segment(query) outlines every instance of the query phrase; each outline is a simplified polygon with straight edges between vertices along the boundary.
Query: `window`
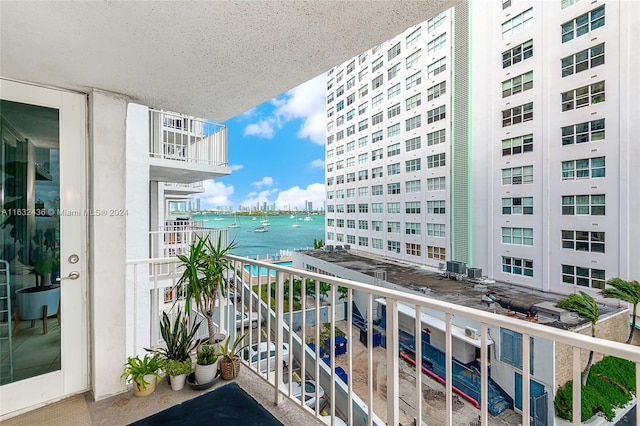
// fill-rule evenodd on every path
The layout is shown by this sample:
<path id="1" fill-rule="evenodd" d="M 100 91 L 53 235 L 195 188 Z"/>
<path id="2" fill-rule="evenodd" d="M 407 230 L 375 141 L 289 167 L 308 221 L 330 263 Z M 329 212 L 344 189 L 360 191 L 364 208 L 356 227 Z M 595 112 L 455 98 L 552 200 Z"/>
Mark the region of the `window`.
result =
<path id="1" fill-rule="evenodd" d="M 524 152 L 533 152 L 533 138 L 532 134 L 502 140 L 502 155 L 505 156 L 520 154 Z"/>
<path id="2" fill-rule="evenodd" d="M 361 197 L 366 197 L 368 196 L 368 192 L 369 188 L 367 187 L 361 187 L 359 188 L 358 189 L 358 196 Z"/>
<path id="3" fill-rule="evenodd" d="M 327 221 L 327 226 L 331 226 L 331 227 L 335 226 L 335 219 L 331 218 L 328 218 Z"/>
<path id="4" fill-rule="evenodd" d="M 427 134 L 427 145 L 430 146 L 442 143 L 444 143 L 446 140 L 445 134 L 446 135 L 445 129 L 444 129 L 436 131 Z"/>
<path id="5" fill-rule="evenodd" d="M 347 204 L 346 209 L 347 213 L 355 213 L 355 204 Z M 347 221 L 347 227 L 350 227 L 349 225 L 349 221 Z M 351 226 L 351 227 L 355 227 L 355 225 Z"/>
<path id="6" fill-rule="evenodd" d="M 347 75 L 354 71 L 355 65 L 355 59 L 348 64 L 346 69 L 347 73 Z"/>
<path id="7" fill-rule="evenodd" d="M 523 122 L 529 121 L 533 119 L 533 103 L 528 103 L 523 105 L 505 110 L 502 111 L 502 127 L 506 127 L 517 124 Z"/>
<path id="8" fill-rule="evenodd" d="M 344 154 L 344 145 L 341 145 L 336 148 L 336 155 L 340 155 Z"/>
<path id="9" fill-rule="evenodd" d="M 332 172 L 333 170 L 334 164 L 332 163 L 328 163 L 327 166 L 327 172 Z"/>
<path id="10" fill-rule="evenodd" d="M 446 118 L 446 109 L 444 105 L 439 107 L 438 107 L 427 112 L 428 124 L 432 123 Z"/>
<path id="11" fill-rule="evenodd" d="M 401 93 L 401 85 L 402 84 L 398 83 L 397 84 L 388 89 L 387 94 L 388 100 L 390 100 L 395 97 Z"/>
<path id="12" fill-rule="evenodd" d="M 416 256 L 421 256 L 421 246 L 420 244 L 412 243 L 406 243 L 406 254 Z"/>
<path id="13" fill-rule="evenodd" d="M 519 167 L 502 169 L 502 185 L 514 185 L 533 182 L 533 166 L 522 166 L 524 167 Z"/>
<path id="14" fill-rule="evenodd" d="M 520 228 L 502 227 L 502 243 L 505 244 L 522 245 L 529 246 L 533 246 L 533 228 Z"/>
<path id="15" fill-rule="evenodd" d="M 380 75 L 372 80 L 372 89 L 375 89 L 383 85 L 384 80 L 384 76 L 382 75 Z"/>
<path id="16" fill-rule="evenodd" d="M 406 58 L 406 69 L 408 70 L 412 68 L 412 67 L 416 65 L 421 57 L 421 49 L 420 49 L 410 55 Z"/>
<path id="17" fill-rule="evenodd" d="M 333 213 L 334 211 L 334 205 L 327 205 L 327 212 Z"/>
<path id="18" fill-rule="evenodd" d="M 532 8 L 530 8 L 522 13 L 508 20 L 502 24 L 502 38 L 505 39 L 527 28 L 532 24 L 533 16 L 533 12 Z"/>
<path id="19" fill-rule="evenodd" d="M 500 338 L 501 348 L 500 353 L 502 362 L 509 364 L 519 369 L 522 369 L 523 350 L 522 349 L 522 334 L 507 329 L 501 328 L 500 331 Z M 531 336 L 529 340 L 530 344 L 530 374 L 533 374 L 534 358 L 534 340 Z"/>
<path id="20" fill-rule="evenodd" d="M 336 184 L 344 184 L 344 175 L 339 175 L 341 176 L 337 176 L 336 180 Z"/>
<path id="21" fill-rule="evenodd" d="M 387 74 L 388 72 L 388 78 L 386 79 L 390 80 L 397 76 L 397 75 L 401 68 L 401 64 L 399 63 L 397 64 L 389 69 L 388 68 Z"/>
<path id="22" fill-rule="evenodd" d="M 406 171 L 406 172 L 410 172 L 419 171 L 421 168 L 421 158 L 416 158 L 418 159 L 414 159 L 405 161 Z"/>
<path id="23" fill-rule="evenodd" d="M 399 135 L 401 131 L 400 125 L 399 123 L 388 127 L 387 130 L 387 136 L 390 138 L 394 136 Z"/>
<path id="24" fill-rule="evenodd" d="M 382 141 L 383 139 L 383 132 L 381 129 L 380 131 L 374 132 L 372 135 L 372 143 L 376 143 Z"/>
<path id="25" fill-rule="evenodd" d="M 359 57 L 359 64 L 361 64 L 366 60 L 368 55 L 367 56 L 367 52 L 362 53 Z"/>
<path id="26" fill-rule="evenodd" d="M 398 103 L 388 108 L 387 112 L 388 118 L 391 118 L 396 116 L 400 114 L 401 110 L 400 103 Z"/>
<path id="27" fill-rule="evenodd" d="M 502 214 L 507 215 L 533 215 L 533 197 L 515 197 L 511 198 L 502 198 Z"/>
<path id="28" fill-rule="evenodd" d="M 334 177 L 328 177 L 327 180 L 327 185 L 330 186 L 334 184 Z"/>
<path id="29" fill-rule="evenodd" d="M 327 118 L 329 118 L 333 116 L 334 114 L 334 109 L 335 108 L 331 107 L 327 109 Z"/>
<path id="30" fill-rule="evenodd" d="M 368 142 L 368 138 L 366 135 L 358 139 L 358 147 L 363 148 L 361 147 L 366 147 Z"/>
<path id="31" fill-rule="evenodd" d="M 562 112 L 584 107 L 606 101 L 605 100 L 605 81 L 600 82 L 581 87 L 561 94 L 562 104 Z"/>
<path id="32" fill-rule="evenodd" d="M 526 73 L 504 81 L 502 83 L 502 97 L 504 98 L 533 88 L 533 70 Z"/>
<path id="33" fill-rule="evenodd" d="M 582 267 L 570 265 L 562 265 L 562 279 L 563 283 L 567 284 L 600 289 L 605 289 L 605 270 Z"/>
<path id="34" fill-rule="evenodd" d="M 417 115 L 406 120 L 405 119 L 406 131 L 410 131 L 417 128 L 421 127 L 421 115 Z"/>
<path id="35" fill-rule="evenodd" d="M 344 239 L 344 234 L 337 234 L 336 237 L 336 241 L 338 242 L 342 242 Z"/>
<path id="36" fill-rule="evenodd" d="M 351 136 L 355 134 L 355 125 L 354 125 L 347 127 L 347 136 Z"/>
<path id="37" fill-rule="evenodd" d="M 412 201 L 410 202 L 406 202 L 405 205 L 405 213 L 410 214 L 420 214 L 421 212 L 421 202 L 417 201 Z M 419 226 L 418 229 L 419 231 Z"/>
<path id="38" fill-rule="evenodd" d="M 360 204 L 358 204 L 358 212 L 361 213 L 368 213 L 368 204 L 364 203 Z"/>
<path id="39" fill-rule="evenodd" d="M 593 141 L 601 140 L 605 138 L 605 119 L 601 119 L 592 121 L 564 127 L 562 127 L 562 145 L 566 145 L 582 143 Z"/>
<path id="40" fill-rule="evenodd" d="M 564 9 L 578 2 L 580 0 L 561 0 L 561 8 Z"/>
<path id="41" fill-rule="evenodd" d="M 562 215 L 605 215 L 605 194 L 599 194 L 597 195 L 580 195 L 562 196 Z"/>
<path id="42" fill-rule="evenodd" d="M 605 44 L 602 43 L 598 45 L 561 59 L 562 77 L 565 77 L 601 65 L 605 63 Z"/>
<path id="43" fill-rule="evenodd" d="M 396 175 L 400 173 L 400 163 L 395 163 L 387 166 L 387 172 L 389 176 Z"/>
<path id="44" fill-rule="evenodd" d="M 368 72 L 368 68 L 365 68 L 360 71 L 359 70 L 358 77 L 358 81 L 360 82 L 365 78 L 366 78 Z"/>
<path id="45" fill-rule="evenodd" d="M 383 101 L 383 94 L 381 93 L 372 98 L 372 108 L 378 107 Z"/>
<path id="46" fill-rule="evenodd" d="M 336 170 L 340 170 L 344 168 L 344 160 L 339 160 L 335 163 L 336 165 Z"/>
<path id="47" fill-rule="evenodd" d="M 358 245 L 361 246 L 367 247 L 368 245 L 368 239 L 367 237 L 363 237 L 359 236 L 358 239 Z"/>
<path id="48" fill-rule="evenodd" d="M 348 95 L 346 99 L 347 101 L 347 107 L 355 102 L 355 93 L 351 93 L 353 94 Z"/>
<path id="49" fill-rule="evenodd" d="M 421 83 L 421 71 L 418 71 L 418 72 L 412 75 L 406 79 L 406 89 L 409 89 Z"/>
<path id="50" fill-rule="evenodd" d="M 368 120 L 366 117 L 365 119 L 360 121 L 358 124 L 358 130 L 361 131 L 362 131 L 368 128 Z M 365 140 L 366 142 L 366 139 Z"/>
<path id="51" fill-rule="evenodd" d="M 345 197 L 345 195 L 344 190 L 337 190 L 336 193 L 336 198 L 339 199 L 344 199 Z"/>
<path id="52" fill-rule="evenodd" d="M 382 47 L 382 44 L 380 44 L 378 45 L 373 47 L 372 50 L 372 54 L 374 54 L 378 52 Z"/>
<path id="53" fill-rule="evenodd" d="M 373 231 L 382 232 L 383 230 L 383 221 L 372 221 L 372 229 Z M 381 211 L 377 213 L 382 213 L 382 211 Z"/>
<path id="54" fill-rule="evenodd" d="M 390 202 L 388 203 L 387 204 L 387 213 L 394 214 L 400 213 L 400 203 L 398 202 Z"/>
<path id="55" fill-rule="evenodd" d="M 589 159 L 583 159 L 566 161 L 562 162 L 562 179 L 567 180 L 584 179 L 605 177 L 605 157 L 596 157 Z"/>
<path id="56" fill-rule="evenodd" d="M 342 204 L 336 206 L 336 212 L 339 213 L 344 213 L 344 207 L 346 207 Z M 340 227 L 344 227 L 344 223 L 342 222 L 341 224 L 341 219 L 338 219 L 338 223 L 337 226 Z"/>
<path id="57" fill-rule="evenodd" d="M 360 170 L 358 173 L 358 180 L 360 181 L 367 180 L 368 178 L 368 170 Z"/>
<path id="58" fill-rule="evenodd" d="M 368 153 L 358 154 L 358 164 L 366 164 L 368 161 Z"/>
<path id="59" fill-rule="evenodd" d="M 400 143 L 394 143 L 396 144 L 389 145 L 387 148 L 387 153 L 388 157 L 399 155 L 401 151 L 400 150 Z"/>
<path id="60" fill-rule="evenodd" d="M 419 93 L 415 95 L 405 100 L 406 108 L 407 111 L 412 109 L 420 105 L 421 105 L 421 93 Z"/>
<path id="61" fill-rule="evenodd" d="M 383 203 L 372 203 L 372 213 L 384 213 Z M 380 223 L 382 223 L 381 221 Z"/>
<path id="62" fill-rule="evenodd" d="M 346 161 L 346 166 L 349 167 L 353 167 L 355 164 L 355 157 L 348 157 Z"/>
<path id="63" fill-rule="evenodd" d="M 405 192 L 408 193 L 419 193 L 421 190 L 421 181 L 419 180 L 411 180 L 413 181 L 409 181 L 405 182 Z"/>
<path id="64" fill-rule="evenodd" d="M 344 86 L 342 85 L 338 87 L 336 91 L 336 97 L 338 97 L 344 94 Z"/>
<path id="65" fill-rule="evenodd" d="M 332 79 L 328 81 L 327 86 L 327 90 L 331 90 L 333 86 L 333 79 Z M 334 71 L 332 70 L 330 70 L 328 74 L 329 76 Z"/>
<path id="66" fill-rule="evenodd" d="M 434 178 L 428 178 L 427 181 L 427 191 L 433 191 L 446 190 L 446 177 L 436 177 Z"/>
<path id="67" fill-rule="evenodd" d="M 381 148 L 379 149 L 374 150 L 371 152 L 372 156 L 372 161 L 373 161 L 384 158 L 383 157 L 383 149 Z"/>
<path id="68" fill-rule="evenodd" d="M 381 239 L 372 238 L 372 248 L 382 250 L 383 248 L 383 240 Z"/>
<path id="69" fill-rule="evenodd" d="M 368 84 L 363 85 L 358 91 L 359 97 L 361 98 L 367 95 L 368 93 Z"/>
<path id="70" fill-rule="evenodd" d="M 344 107 L 344 101 L 341 101 L 336 104 L 336 111 L 341 111 Z"/>
<path id="71" fill-rule="evenodd" d="M 327 191 L 327 198 L 328 200 L 332 200 L 334 197 L 334 192 L 332 191 Z"/>
<path id="72" fill-rule="evenodd" d="M 347 235 L 347 243 L 351 244 L 355 244 L 355 235 Z"/>
<path id="73" fill-rule="evenodd" d="M 383 114 L 384 113 L 380 112 L 372 116 L 372 125 L 376 125 L 382 122 L 383 120 Z"/>
<path id="74" fill-rule="evenodd" d="M 389 252 L 400 253 L 400 242 L 394 241 L 387 241 L 387 249 Z"/>
<path id="75" fill-rule="evenodd" d="M 601 6 L 572 20 L 561 25 L 561 31 L 562 43 L 564 43 L 587 33 L 605 25 L 605 6 Z"/>
<path id="76" fill-rule="evenodd" d="M 344 76 L 344 72 L 342 71 L 341 71 L 337 74 L 336 79 L 336 83 L 341 81 L 342 80 Z"/>
<path id="77" fill-rule="evenodd" d="M 573 231 L 575 230 L 562 230 L 562 248 L 578 251 L 605 253 L 605 232 Z"/>
<path id="78" fill-rule="evenodd" d="M 515 258 L 502 256 L 502 272 L 510 274 L 526 276 L 533 277 L 533 261 L 528 259 Z"/>
<path id="79" fill-rule="evenodd" d="M 428 31 L 430 33 L 432 32 L 441 25 L 443 24 L 446 18 L 446 12 L 442 12 L 427 21 Z"/>
<path id="80" fill-rule="evenodd" d="M 529 40 L 521 44 L 502 53 L 503 65 L 503 69 L 529 58 L 533 55 L 533 40 Z"/>
<path id="81" fill-rule="evenodd" d="M 435 85 L 430 88 L 427 89 L 428 100 L 430 101 L 437 98 L 442 95 L 446 94 L 446 82 L 442 82 L 440 83 Z"/>
<path id="82" fill-rule="evenodd" d="M 445 225 L 446 224 L 429 223 L 427 225 L 427 236 L 442 238 L 446 238 Z"/>
<path id="83" fill-rule="evenodd" d="M 395 195 L 400 194 L 400 183 L 391 183 L 387 185 L 387 193 L 390 195 Z"/>
<path id="84" fill-rule="evenodd" d="M 427 213 L 430 214 L 446 214 L 445 200 L 438 200 L 434 201 L 427 201 Z"/>
<path id="85" fill-rule="evenodd" d="M 356 80 L 354 76 L 347 81 L 347 90 L 353 89 L 352 88 L 355 86 Z"/>
<path id="86" fill-rule="evenodd" d="M 418 44 L 421 38 L 421 30 L 419 27 L 418 29 L 414 31 L 409 35 L 406 38 L 406 45 L 407 49 L 409 49 L 414 46 Z"/>
<path id="87" fill-rule="evenodd" d="M 388 222 L 387 223 L 387 232 L 390 233 L 400 233 L 400 222 L 394 222 L 390 221 Z"/>
<path id="88" fill-rule="evenodd" d="M 347 174 L 347 180 L 346 178 L 347 183 L 355 182 L 355 172 L 352 172 Z M 349 191 L 348 189 L 347 191 Z"/>
<path id="89" fill-rule="evenodd" d="M 428 55 L 431 56 L 433 55 L 440 50 L 445 46 L 447 40 L 446 37 L 446 33 L 443 33 L 443 34 L 439 36 L 427 44 Z"/>
<path id="90" fill-rule="evenodd" d="M 332 121 L 330 121 L 327 125 L 327 131 L 328 133 L 333 131 L 334 126 L 334 122 Z"/>
<path id="91" fill-rule="evenodd" d="M 376 178 L 383 177 L 383 168 L 381 167 L 377 167 L 372 169 L 372 179 Z"/>
<path id="92" fill-rule="evenodd" d="M 372 65 L 372 72 L 374 72 L 381 68 L 383 65 L 383 58 L 381 55 L 380 57 L 373 61 L 371 67 Z"/>
<path id="93" fill-rule="evenodd" d="M 428 168 L 431 168 L 442 167 L 446 165 L 446 155 L 445 153 L 442 153 L 433 155 L 427 157 L 427 162 Z"/>
<path id="94" fill-rule="evenodd" d="M 440 73 L 446 70 L 446 57 L 444 57 L 440 59 L 429 65 L 428 64 L 427 70 L 428 74 L 428 78 L 432 78 L 434 77 Z"/>
<path id="95" fill-rule="evenodd" d="M 390 61 L 401 53 L 401 44 L 399 41 L 397 44 L 390 49 L 388 51 L 388 61 Z"/>
<path id="96" fill-rule="evenodd" d="M 411 152 L 409 151 L 417 150 L 421 148 L 421 138 L 422 137 L 419 136 L 412 138 L 405 141 L 405 148 L 406 152 Z"/>
<path id="97" fill-rule="evenodd" d="M 333 102 L 334 98 L 334 93 L 332 93 L 334 92 L 330 93 L 327 97 L 326 103 L 328 104 L 332 102 Z"/>
<path id="98" fill-rule="evenodd" d="M 338 125 L 338 126 L 343 124 L 344 122 L 344 115 L 340 115 L 342 116 L 337 117 L 336 121 L 336 125 Z"/>
<path id="99" fill-rule="evenodd" d="M 446 260 L 446 249 L 443 247 L 427 246 L 427 257 L 431 259 L 438 260 Z"/>

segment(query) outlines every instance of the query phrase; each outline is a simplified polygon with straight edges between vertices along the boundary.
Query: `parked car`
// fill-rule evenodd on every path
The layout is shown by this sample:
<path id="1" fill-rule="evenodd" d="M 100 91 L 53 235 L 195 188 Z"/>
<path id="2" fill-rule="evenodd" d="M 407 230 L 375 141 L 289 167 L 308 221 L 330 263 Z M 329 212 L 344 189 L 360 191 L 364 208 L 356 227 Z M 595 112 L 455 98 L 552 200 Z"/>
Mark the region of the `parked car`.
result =
<path id="1" fill-rule="evenodd" d="M 316 383 L 312 380 L 307 380 L 304 382 L 305 390 L 305 404 L 313 410 L 315 410 L 316 404 Z M 291 395 L 301 401 L 302 393 L 302 386 L 300 382 L 293 382 L 291 386 Z M 323 389 L 319 384 L 318 387 L 319 407 L 319 411 L 321 411 L 326 407 L 327 403 L 326 397 Z"/>
<path id="2" fill-rule="evenodd" d="M 251 316 L 246 312 L 241 313 L 236 311 L 236 329 L 245 328 L 250 324 L 252 329 L 257 329 L 259 321 L 259 317 L 257 312 L 251 312 Z"/>
<path id="3" fill-rule="evenodd" d="M 249 361 L 252 367 L 257 367 L 261 373 L 265 373 L 269 371 L 275 371 L 276 353 L 276 345 L 272 342 L 261 342 L 259 346 L 256 344 L 244 349 L 243 354 L 244 360 Z M 283 343 L 281 355 L 283 367 L 287 367 L 289 360 L 289 347 L 287 343 Z"/>

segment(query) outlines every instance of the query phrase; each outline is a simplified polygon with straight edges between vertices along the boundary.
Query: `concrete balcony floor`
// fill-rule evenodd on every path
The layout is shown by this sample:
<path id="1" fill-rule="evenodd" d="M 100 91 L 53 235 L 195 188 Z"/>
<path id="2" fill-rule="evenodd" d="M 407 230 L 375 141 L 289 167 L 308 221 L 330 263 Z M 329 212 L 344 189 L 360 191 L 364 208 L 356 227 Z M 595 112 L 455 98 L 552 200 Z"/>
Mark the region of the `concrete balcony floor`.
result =
<path id="1" fill-rule="evenodd" d="M 154 394 L 147 397 L 136 397 L 129 391 L 95 403 L 89 393 L 81 394 L 4 421 L 2 426 L 28 426 L 37 424 L 73 426 L 100 425 L 116 426 L 126 425 L 221 387 L 230 382 L 219 380 L 212 388 L 201 391 L 194 391 L 187 384 L 182 391 L 173 391 L 165 379 L 159 383 Z M 274 389 L 258 375 L 243 366 L 236 381 L 241 388 L 275 417 L 284 425 L 314 425 L 321 426 L 325 424 L 303 409 L 293 401 L 283 395 L 281 403 L 277 406 L 273 404 Z M 215 419 L 211 419 L 211 424 L 216 424 Z"/>

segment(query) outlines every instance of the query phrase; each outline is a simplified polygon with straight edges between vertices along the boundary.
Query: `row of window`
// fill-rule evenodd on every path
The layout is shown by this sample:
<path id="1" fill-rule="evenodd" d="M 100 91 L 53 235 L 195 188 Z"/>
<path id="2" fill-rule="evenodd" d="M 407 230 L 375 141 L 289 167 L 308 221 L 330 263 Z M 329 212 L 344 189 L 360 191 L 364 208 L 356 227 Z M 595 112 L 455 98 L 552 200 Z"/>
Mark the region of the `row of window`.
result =
<path id="1" fill-rule="evenodd" d="M 446 214 L 446 205 L 445 200 L 432 200 L 426 202 L 426 214 Z M 405 203 L 405 214 L 421 214 L 421 201 L 411 201 Z M 392 214 L 396 214 L 401 213 L 401 202 L 387 202 L 387 213 Z M 345 213 L 345 204 L 329 204 L 327 207 L 327 213 Z M 371 213 L 384 213 L 384 203 L 377 203 L 375 202 L 371 204 Z M 358 203 L 357 210 L 360 213 L 369 213 L 369 203 Z M 355 213 L 356 211 L 356 204 L 346 204 L 346 213 Z M 344 193 L 338 195 L 338 199 L 344 198 Z M 399 188 L 399 186 L 394 186 L 394 188 Z"/>
<path id="2" fill-rule="evenodd" d="M 333 149 L 327 149 L 326 154 L 327 160 L 333 159 L 335 155 L 336 157 L 356 150 L 356 141 L 349 141 L 344 145 L 340 145 Z M 432 146 L 446 142 L 446 130 L 442 129 L 426 134 L 427 146 Z M 404 144 L 406 152 L 414 151 L 422 148 L 422 139 L 420 135 L 406 140 Z M 387 155 L 390 156 L 400 154 L 401 144 L 398 142 L 387 147 Z M 371 151 L 371 160 L 375 161 L 383 158 L 383 148 L 379 148 Z M 371 134 L 373 144 L 380 142 L 384 139 L 383 131 L 377 131 Z M 368 135 L 358 138 L 358 148 L 363 148 L 367 146 L 368 142 Z M 367 153 L 358 154 L 359 164 L 363 164 L 366 159 Z"/>
<path id="3" fill-rule="evenodd" d="M 605 252 L 605 232 L 566 230 L 562 230 L 562 248 L 578 251 L 584 251 L 601 253 Z M 533 228 L 502 227 L 502 243 L 506 244 L 528 246 L 533 246 Z"/>
<path id="4" fill-rule="evenodd" d="M 446 165 L 446 153 L 433 154 L 427 157 L 427 169 L 443 167 Z M 326 168 L 328 173 L 334 172 L 334 165 L 336 170 L 341 170 L 347 167 L 355 167 L 356 157 L 354 156 L 346 159 L 346 163 L 344 160 L 339 160 L 334 163 L 328 163 Z M 404 161 L 404 168 L 405 172 L 413 172 L 421 170 L 421 161 L 420 157 Z M 401 173 L 401 164 L 400 162 L 387 165 L 387 174 L 391 176 L 396 175 Z M 394 144 L 387 147 L 387 155 L 391 157 L 399 154 L 399 144 Z M 371 173 L 372 179 L 375 178 L 383 177 L 383 166 L 371 168 Z M 371 155 L 372 161 L 376 161 L 382 158 L 382 149 L 372 151 Z M 358 164 L 366 164 L 368 160 L 368 153 L 358 154 Z M 359 170 L 358 180 L 364 180 L 368 179 L 368 170 Z M 347 182 L 355 182 L 355 172 L 351 172 L 347 174 Z M 333 185 L 333 177 L 327 177 L 327 185 Z M 339 181 L 336 183 L 345 183 Z"/>

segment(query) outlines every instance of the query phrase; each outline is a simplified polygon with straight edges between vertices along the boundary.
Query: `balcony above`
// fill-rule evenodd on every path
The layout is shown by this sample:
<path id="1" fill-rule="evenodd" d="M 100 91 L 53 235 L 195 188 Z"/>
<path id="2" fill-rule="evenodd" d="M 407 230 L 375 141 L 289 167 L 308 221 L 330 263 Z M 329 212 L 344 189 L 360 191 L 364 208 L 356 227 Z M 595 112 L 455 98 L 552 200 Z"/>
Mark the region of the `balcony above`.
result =
<path id="1" fill-rule="evenodd" d="M 150 110 L 149 148 L 150 180 L 157 181 L 189 184 L 230 174 L 231 170 L 228 166 L 228 151 L 227 130 L 226 126 L 210 121 L 199 119 L 178 114 L 154 110 Z"/>
<path id="2" fill-rule="evenodd" d="M 165 194 L 190 196 L 190 195 L 204 192 L 204 186 L 202 181 L 191 183 L 177 183 L 173 182 L 164 184 L 164 190 Z"/>

